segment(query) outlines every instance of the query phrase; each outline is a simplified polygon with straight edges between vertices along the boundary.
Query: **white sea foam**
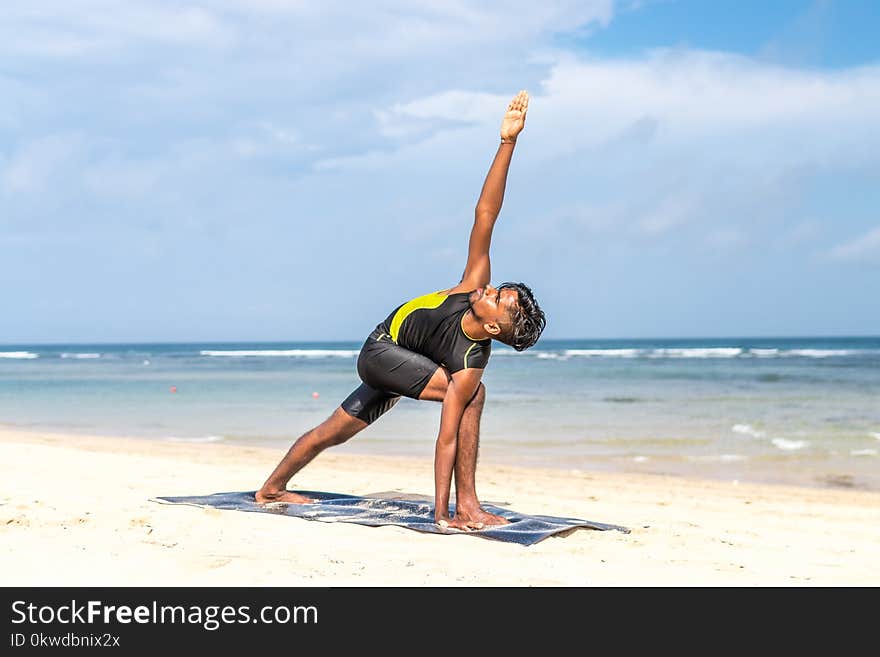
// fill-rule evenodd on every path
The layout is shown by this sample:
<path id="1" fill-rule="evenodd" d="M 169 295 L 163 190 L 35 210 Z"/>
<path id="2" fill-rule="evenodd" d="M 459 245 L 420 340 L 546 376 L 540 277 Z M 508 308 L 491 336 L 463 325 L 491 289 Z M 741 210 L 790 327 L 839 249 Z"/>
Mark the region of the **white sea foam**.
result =
<path id="1" fill-rule="evenodd" d="M 717 347 L 715 348 L 662 348 L 654 349 L 649 356 L 651 358 L 732 358 L 742 354 L 742 349 L 737 347 Z"/>
<path id="2" fill-rule="evenodd" d="M 591 348 L 565 349 L 558 352 L 551 350 L 529 350 L 520 352 L 507 348 L 498 348 L 493 351 L 493 356 L 528 356 L 546 359 L 566 359 L 570 357 L 610 358 L 688 359 L 756 358 L 771 358 L 792 357 L 825 358 L 837 356 L 880 355 L 880 350 L 872 349 L 790 349 L 786 350 L 775 348 L 705 347 L 658 347 L 656 348 Z"/>
<path id="3" fill-rule="evenodd" d="M 96 359 L 101 357 L 101 353 L 62 353 L 60 358 L 67 359 Z"/>
<path id="4" fill-rule="evenodd" d="M 39 355 L 31 352 L 19 351 L 17 352 L 0 352 L 0 358 L 15 359 L 35 359 L 39 357 Z"/>
<path id="5" fill-rule="evenodd" d="M 786 356 L 796 356 L 818 358 L 823 358 L 837 356 L 844 356 L 862 353 L 862 351 L 856 350 L 834 349 L 794 349 L 781 352 L 781 355 Z"/>
<path id="6" fill-rule="evenodd" d="M 801 449 L 807 445 L 808 441 L 798 440 L 791 440 L 783 438 L 775 438 L 770 441 L 781 450 L 792 451 Z"/>
<path id="7" fill-rule="evenodd" d="M 877 456 L 879 452 L 875 449 L 862 449 L 858 450 L 854 450 L 850 451 L 850 455 L 855 456 Z"/>
<path id="8" fill-rule="evenodd" d="M 639 455 L 641 456 L 634 456 L 632 460 L 639 463 L 646 462 L 649 460 L 649 457 Z"/>
<path id="9" fill-rule="evenodd" d="M 208 436 L 190 437 L 169 436 L 164 439 L 175 442 L 200 443 L 205 443 L 221 441 L 223 436 L 209 435 Z"/>
<path id="10" fill-rule="evenodd" d="M 358 356 L 360 350 L 338 350 L 316 349 L 312 350 L 306 349 L 294 349 L 290 350 L 201 350 L 199 355 L 213 357 L 290 357 L 309 358 L 342 357 L 349 358 Z"/>
<path id="11" fill-rule="evenodd" d="M 731 427 L 732 431 L 736 433 L 753 436 L 753 437 L 760 438 L 764 437 L 766 435 L 763 431 L 755 430 L 750 424 L 736 424 Z"/>
<path id="12" fill-rule="evenodd" d="M 871 434 L 869 434 L 875 438 L 875 439 L 880 440 L 880 432 L 871 432 Z"/>

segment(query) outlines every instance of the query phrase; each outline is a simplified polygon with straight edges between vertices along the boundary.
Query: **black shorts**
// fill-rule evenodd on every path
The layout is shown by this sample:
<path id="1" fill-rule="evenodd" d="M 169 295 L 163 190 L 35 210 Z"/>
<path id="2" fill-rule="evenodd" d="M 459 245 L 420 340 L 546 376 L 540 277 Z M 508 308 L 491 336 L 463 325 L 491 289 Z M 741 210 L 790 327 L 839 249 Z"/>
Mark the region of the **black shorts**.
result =
<path id="1" fill-rule="evenodd" d="M 347 413 L 370 424 L 393 407 L 402 396 L 418 399 L 436 371 L 440 366 L 429 358 L 394 343 L 380 325 L 366 340 L 360 352 L 357 363 L 358 374 L 363 382 L 341 405 Z"/>

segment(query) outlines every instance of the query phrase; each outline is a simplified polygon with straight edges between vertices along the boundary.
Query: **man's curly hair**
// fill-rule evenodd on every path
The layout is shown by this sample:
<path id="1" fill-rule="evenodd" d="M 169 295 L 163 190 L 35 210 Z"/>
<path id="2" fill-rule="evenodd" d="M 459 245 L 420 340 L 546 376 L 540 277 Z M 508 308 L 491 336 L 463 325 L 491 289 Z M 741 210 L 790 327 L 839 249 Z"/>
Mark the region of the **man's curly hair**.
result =
<path id="1" fill-rule="evenodd" d="M 498 290 L 511 289 L 517 291 L 518 303 L 510 310 L 510 323 L 504 323 L 501 327 L 501 331 L 496 339 L 512 347 L 517 351 L 522 351 L 534 345 L 538 340 L 546 325 L 545 314 L 540 308 L 530 288 L 523 283 L 506 282 L 497 287 Z"/>

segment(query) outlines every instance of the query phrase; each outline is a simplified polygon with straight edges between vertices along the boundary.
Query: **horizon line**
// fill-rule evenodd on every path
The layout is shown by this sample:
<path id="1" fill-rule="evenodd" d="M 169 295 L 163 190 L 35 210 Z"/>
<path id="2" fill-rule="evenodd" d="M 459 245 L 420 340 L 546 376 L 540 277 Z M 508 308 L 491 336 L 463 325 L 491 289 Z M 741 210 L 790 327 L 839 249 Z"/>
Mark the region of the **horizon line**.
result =
<path id="1" fill-rule="evenodd" d="M 65 346 L 111 346 L 134 345 L 221 344 L 287 344 L 292 343 L 325 344 L 345 342 L 363 342 L 362 338 L 355 339 L 319 340 L 261 340 L 257 339 L 245 340 L 241 339 L 229 340 L 174 340 L 152 341 L 138 340 L 130 341 L 88 342 L 0 342 L 0 348 L 27 346 L 56 347 Z M 808 339 L 825 338 L 848 339 L 880 339 L 880 334 L 869 335 L 845 334 L 815 334 L 813 335 L 727 335 L 705 336 L 663 336 L 641 337 L 580 337 L 546 338 L 545 341 L 629 341 L 674 340 L 750 340 L 773 339 Z M 540 339 L 536 346 L 540 344 Z"/>

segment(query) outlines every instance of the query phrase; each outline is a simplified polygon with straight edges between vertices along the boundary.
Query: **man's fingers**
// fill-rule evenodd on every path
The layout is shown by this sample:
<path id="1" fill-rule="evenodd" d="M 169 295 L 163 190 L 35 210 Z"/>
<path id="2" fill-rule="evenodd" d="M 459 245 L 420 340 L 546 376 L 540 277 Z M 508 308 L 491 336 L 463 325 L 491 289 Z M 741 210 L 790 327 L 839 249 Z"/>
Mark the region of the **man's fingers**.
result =
<path id="1" fill-rule="evenodd" d="M 528 93 L 525 91 L 521 91 L 511 102 L 509 105 L 508 110 L 521 111 L 524 115 L 527 110 L 529 99 Z"/>

